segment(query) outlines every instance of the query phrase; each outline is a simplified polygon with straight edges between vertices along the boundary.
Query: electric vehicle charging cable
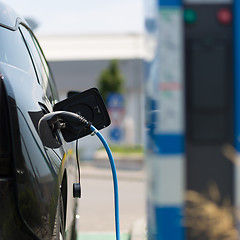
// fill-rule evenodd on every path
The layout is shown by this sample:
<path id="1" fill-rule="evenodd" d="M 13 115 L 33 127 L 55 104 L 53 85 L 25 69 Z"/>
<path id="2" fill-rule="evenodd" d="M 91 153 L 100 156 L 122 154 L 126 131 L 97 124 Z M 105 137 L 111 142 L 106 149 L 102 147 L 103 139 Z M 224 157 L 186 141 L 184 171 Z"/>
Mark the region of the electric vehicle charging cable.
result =
<path id="1" fill-rule="evenodd" d="M 120 240 L 120 230 L 119 211 L 119 204 L 118 187 L 118 183 L 116 169 L 113 157 L 110 149 L 106 141 L 100 132 L 92 125 L 90 125 L 90 129 L 91 129 L 93 133 L 95 133 L 102 143 L 106 151 L 107 152 L 111 167 L 113 179 L 114 189 L 114 194 L 115 212 L 115 222 L 116 236 L 116 240 Z"/>
<path id="2" fill-rule="evenodd" d="M 49 126 L 54 126 L 58 121 L 62 122 L 77 123 L 81 126 L 83 127 L 87 127 L 91 130 L 93 134 L 96 134 L 99 139 L 102 143 L 108 155 L 111 167 L 113 180 L 114 190 L 114 198 L 115 218 L 115 222 L 116 240 L 120 240 L 120 231 L 119 210 L 119 204 L 118 187 L 118 183 L 116 169 L 112 153 L 106 141 L 100 132 L 89 122 L 83 117 L 77 114 L 71 112 L 61 111 L 55 111 L 57 112 L 48 113 L 43 116 L 39 121 L 38 128 L 39 133 L 43 122 L 47 122 Z M 60 129 L 65 127 L 65 124 L 57 124 Z M 80 179 L 79 180 L 79 185 L 80 183 Z M 80 178 L 80 174 L 79 177 Z"/>

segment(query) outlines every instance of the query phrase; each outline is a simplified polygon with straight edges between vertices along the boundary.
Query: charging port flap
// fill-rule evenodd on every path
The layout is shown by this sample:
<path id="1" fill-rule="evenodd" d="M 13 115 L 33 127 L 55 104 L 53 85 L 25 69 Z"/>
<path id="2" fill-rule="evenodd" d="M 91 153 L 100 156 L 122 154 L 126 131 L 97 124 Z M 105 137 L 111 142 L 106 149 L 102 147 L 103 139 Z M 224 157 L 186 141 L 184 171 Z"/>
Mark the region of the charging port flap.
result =
<path id="1" fill-rule="evenodd" d="M 110 125 L 110 120 L 109 115 L 102 98 L 97 88 L 92 88 L 80 93 L 76 93 L 71 96 L 65 100 L 61 101 L 54 105 L 54 111 L 67 111 L 71 112 L 76 113 L 82 116 L 88 121 L 89 121 L 99 130 L 104 128 Z M 62 134 L 66 142 L 70 142 L 87 135 L 91 133 L 91 130 L 88 128 L 84 128 L 80 127 L 67 123 L 65 128 L 61 129 Z"/>

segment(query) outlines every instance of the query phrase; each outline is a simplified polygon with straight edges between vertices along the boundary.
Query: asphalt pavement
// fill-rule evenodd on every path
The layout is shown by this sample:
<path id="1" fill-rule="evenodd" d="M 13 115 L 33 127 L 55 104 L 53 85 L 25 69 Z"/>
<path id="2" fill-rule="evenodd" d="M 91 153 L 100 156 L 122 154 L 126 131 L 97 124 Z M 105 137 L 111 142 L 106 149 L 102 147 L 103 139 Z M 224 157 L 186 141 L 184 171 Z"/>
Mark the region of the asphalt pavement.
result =
<path id="1" fill-rule="evenodd" d="M 79 201 L 79 217 L 77 226 L 79 230 L 78 235 L 78 240 L 111 240 L 115 239 L 114 210 L 113 189 L 112 176 L 110 166 L 109 164 L 100 165 L 93 162 L 81 162 L 81 175 L 82 197 Z M 146 210 L 145 178 L 144 164 L 141 168 L 138 161 L 136 169 L 133 163 L 129 164 L 129 169 L 127 161 L 125 162 L 127 163 L 117 168 L 119 191 L 120 219 L 121 240 L 142 240 L 146 239 Z"/>

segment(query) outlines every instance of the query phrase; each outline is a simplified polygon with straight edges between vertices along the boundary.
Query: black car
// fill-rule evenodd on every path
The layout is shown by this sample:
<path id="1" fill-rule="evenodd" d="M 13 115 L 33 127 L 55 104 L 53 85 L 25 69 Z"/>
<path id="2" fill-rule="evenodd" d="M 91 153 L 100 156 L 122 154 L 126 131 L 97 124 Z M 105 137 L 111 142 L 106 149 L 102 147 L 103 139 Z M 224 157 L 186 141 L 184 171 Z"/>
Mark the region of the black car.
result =
<path id="1" fill-rule="evenodd" d="M 46 114 L 62 111 L 71 111 L 85 116 L 101 128 L 106 126 L 110 123 L 107 114 L 104 118 L 102 113 L 106 114 L 100 96 L 95 88 L 80 94 L 76 93 L 71 97 L 58 103 L 58 96 L 53 78 L 47 62 L 37 40 L 25 20 L 6 5 L 0 2 L 0 208 L 0 239 L 6 240 L 17 239 L 76 239 L 75 219 L 77 206 L 76 197 L 80 197 L 80 188 L 78 176 L 78 167 L 74 151 L 68 143 L 88 134 L 90 130 L 62 121 L 57 121 L 51 126 L 39 126 L 40 121 Z"/>

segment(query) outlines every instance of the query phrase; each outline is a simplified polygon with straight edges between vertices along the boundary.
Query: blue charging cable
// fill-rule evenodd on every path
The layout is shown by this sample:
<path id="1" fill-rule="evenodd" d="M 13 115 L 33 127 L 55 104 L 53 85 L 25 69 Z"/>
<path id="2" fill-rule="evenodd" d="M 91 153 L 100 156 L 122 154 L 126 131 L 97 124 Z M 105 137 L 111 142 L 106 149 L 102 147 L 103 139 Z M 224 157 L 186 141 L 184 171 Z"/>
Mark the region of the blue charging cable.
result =
<path id="1" fill-rule="evenodd" d="M 102 143 L 108 155 L 111 167 L 113 179 L 114 189 L 114 193 L 115 211 L 115 222 L 116 236 L 116 240 L 120 240 L 120 231 L 119 212 L 119 202 L 118 189 L 118 185 L 116 169 L 113 157 L 110 149 L 106 141 L 99 131 L 92 125 L 91 124 L 90 128 L 93 133 L 95 133 Z"/>

